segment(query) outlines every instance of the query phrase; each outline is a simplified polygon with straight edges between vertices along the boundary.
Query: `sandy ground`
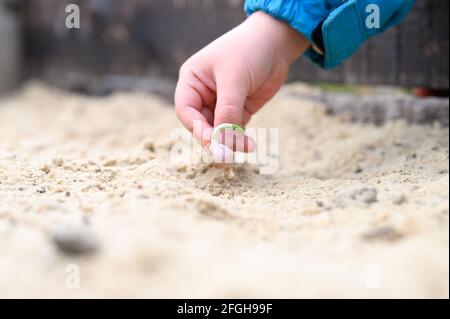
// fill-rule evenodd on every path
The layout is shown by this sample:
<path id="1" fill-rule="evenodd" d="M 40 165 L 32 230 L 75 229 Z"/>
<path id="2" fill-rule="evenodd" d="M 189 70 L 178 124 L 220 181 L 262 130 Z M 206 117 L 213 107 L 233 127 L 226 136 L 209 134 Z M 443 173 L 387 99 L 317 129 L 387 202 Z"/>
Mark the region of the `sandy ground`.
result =
<path id="1" fill-rule="evenodd" d="M 395 121 L 380 127 L 350 123 L 345 116 L 328 117 L 319 103 L 298 98 L 298 91 L 310 90 L 300 85 L 289 86 L 254 119 L 250 126 L 280 128 L 279 169 L 275 175 L 259 175 L 256 165 L 242 164 L 227 172 L 204 164 L 170 164 L 169 151 L 180 139 L 168 133 L 179 125 L 169 104 L 157 98 L 138 93 L 118 94 L 105 98 L 87 98 L 32 84 L 16 94 L 0 101 L 0 297 L 365 297 L 449 297 L 449 130 L 435 125 L 421 126 Z"/>

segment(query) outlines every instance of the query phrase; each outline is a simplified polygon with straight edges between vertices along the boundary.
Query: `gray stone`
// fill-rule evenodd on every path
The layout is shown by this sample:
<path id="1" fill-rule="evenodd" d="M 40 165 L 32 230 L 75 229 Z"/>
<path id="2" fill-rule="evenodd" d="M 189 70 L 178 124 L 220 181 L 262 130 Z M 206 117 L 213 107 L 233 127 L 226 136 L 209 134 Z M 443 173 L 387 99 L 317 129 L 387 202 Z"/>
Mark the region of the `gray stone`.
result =
<path id="1" fill-rule="evenodd" d="M 52 241 L 57 248 L 59 252 L 69 255 L 84 255 L 93 253 L 97 251 L 99 247 L 99 242 L 97 237 L 94 231 L 88 227 L 83 227 L 80 226 L 76 227 L 66 227 L 60 228 L 52 232 Z"/>
<path id="2" fill-rule="evenodd" d="M 392 200 L 394 204 L 399 205 L 400 205 L 406 202 L 407 200 L 406 196 L 403 194 L 398 194 L 394 196 Z"/>
<path id="3" fill-rule="evenodd" d="M 363 239 L 369 241 L 379 240 L 388 241 L 392 241 L 397 240 L 403 237 L 403 235 L 397 231 L 397 230 L 390 226 L 381 226 L 383 227 L 376 228 L 365 233 L 362 236 Z"/>
<path id="4" fill-rule="evenodd" d="M 333 204 L 341 208 L 354 205 L 362 205 L 367 206 L 377 201 L 377 190 L 373 187 L 369 185 L 353 185 L 340 191 L 336 194 L 333 200 Z"/>

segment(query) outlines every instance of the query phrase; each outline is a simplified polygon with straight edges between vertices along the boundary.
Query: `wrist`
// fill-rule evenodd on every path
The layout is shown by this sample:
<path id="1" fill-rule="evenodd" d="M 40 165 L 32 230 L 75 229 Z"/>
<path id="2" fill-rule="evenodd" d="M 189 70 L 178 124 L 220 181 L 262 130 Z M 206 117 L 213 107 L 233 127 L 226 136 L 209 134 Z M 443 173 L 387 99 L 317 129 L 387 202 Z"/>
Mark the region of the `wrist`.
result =
<path id="1" fill-rule="evenodd" d="M 270 15 L 262 11 L 257 11 L 248 18 L 248 22 L 254 24 L 258 31 L 263 33 L 271 44 L 274 50 L 275 58 L 285 60 L 290 65 L 304 53 L 311 45 L 306 37 L 294 29 L 287 23 L 276 19 Z"/>

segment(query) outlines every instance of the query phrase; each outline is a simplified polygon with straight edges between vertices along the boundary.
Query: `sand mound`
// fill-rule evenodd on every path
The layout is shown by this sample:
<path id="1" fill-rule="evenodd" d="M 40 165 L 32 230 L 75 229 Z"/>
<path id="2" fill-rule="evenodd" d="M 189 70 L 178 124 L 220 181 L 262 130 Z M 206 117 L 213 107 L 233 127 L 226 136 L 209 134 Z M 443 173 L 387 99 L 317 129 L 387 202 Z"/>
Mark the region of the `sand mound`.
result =
<path id="1" fill-rule="evenodd" d="M 298 91 L 310 89 L 297 85 L 288 87 L 250 123 L 256 127 L 278 127 L 280 136 L 279 169 L 275 175 L 260 175 L 254 165 L 243 164 L 230 171 L 219 170 L 206 164 L 169 163 L 170 148 L 180 140 L 168 133 L 179 125 L 169 104 L 155 97 L 137 93 L 118 94 L 105 98 L 87 98 L 32 84 L 13 96 L 0 101 L 0 297 L 445 297 L 449 296 L 449 130 L 438 126 L 419 126 L 397 121 L 379 127 L 349 123 L 345 117 L 328 117 L 320 104 L 298 97 Z"/>

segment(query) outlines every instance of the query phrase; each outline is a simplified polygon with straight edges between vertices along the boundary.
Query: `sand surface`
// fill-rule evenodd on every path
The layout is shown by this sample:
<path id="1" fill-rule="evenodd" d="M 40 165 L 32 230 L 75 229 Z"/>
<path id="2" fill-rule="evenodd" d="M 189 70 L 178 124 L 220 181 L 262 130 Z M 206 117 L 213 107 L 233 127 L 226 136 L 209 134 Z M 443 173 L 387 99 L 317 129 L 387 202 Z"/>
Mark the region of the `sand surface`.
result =
<path id="1" fill-rule="evenodd" d="M 139 93 L 123 93 L 104 98 L 89 98 L 62 92 L 36 84 L 30 84 L 17 94 L 0 100 L 0 297 L 344 297 L 449 297 L 449 130 L 438 125 L 418 126 L 395 120 L 380 127 L 350 123 L 345 116 L 328 117 L 320 104 L 298 97 L 298 91 L 311 90 L 301 85 L 287 86 L 251 123 L 252 127 L 279 127 L 279 168 L 275 175 L 261 175 L 254 164 L 242 164 L 228 172 L 204 164 L 170 163 L 169 151 L 180 139 L 169 133 L 179 126 L 170 104 L 158 98 Z"/>

